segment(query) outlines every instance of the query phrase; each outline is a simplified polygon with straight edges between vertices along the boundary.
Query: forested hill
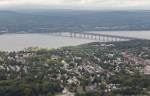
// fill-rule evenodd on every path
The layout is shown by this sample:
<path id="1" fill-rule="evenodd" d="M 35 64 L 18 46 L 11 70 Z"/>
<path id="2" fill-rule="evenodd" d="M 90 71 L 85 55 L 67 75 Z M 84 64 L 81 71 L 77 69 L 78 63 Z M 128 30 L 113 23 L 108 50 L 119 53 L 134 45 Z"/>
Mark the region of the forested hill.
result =
<path id="1" fill-rule="evenodd" d="M 0 31 L 1 33 L 8 32 L 40 32 L 59 31 L 79 31 L 108 30 L 150 30 L 150 11 L 76 11 L 64 10 L 60 10 L 54 11 L 56 10 L 51 10 L 49 11 L 45 11 L 27 12 L 16 11 L 18 12 L 10 11 L 0 11 Z"/>

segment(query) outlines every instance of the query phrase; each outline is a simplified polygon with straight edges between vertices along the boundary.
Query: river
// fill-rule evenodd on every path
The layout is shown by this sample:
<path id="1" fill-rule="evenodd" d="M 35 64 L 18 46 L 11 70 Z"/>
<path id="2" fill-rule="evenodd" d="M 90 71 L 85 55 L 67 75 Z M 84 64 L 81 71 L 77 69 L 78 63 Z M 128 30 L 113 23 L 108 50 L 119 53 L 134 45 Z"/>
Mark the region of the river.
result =
<path id="1" fill-rule="evenodd" d="M 35 46 L 46 48 L 57 48 L 65 46 L 73 46 L 83 44 L 85 43 L 96 42 L 93 40 L 77 39 L 68 37 L 64 37 L 52 36 L 48 34 L 41 34 L 36 33 L 32 34 L 6 34 L 0 35 L 0 51 L 17 51 L 25 49 L 23 48 L 33 47 L 37 47 Z M 107 31 L 109 32 L 103 31 L 98 31 L 100 32 L 95 32 L 93 33 L 98 33 L 109 34 L 123 36 L 136 37 L 141 38 L 150 39 L 150 31 L 111 31 L 113 32 Z"/>

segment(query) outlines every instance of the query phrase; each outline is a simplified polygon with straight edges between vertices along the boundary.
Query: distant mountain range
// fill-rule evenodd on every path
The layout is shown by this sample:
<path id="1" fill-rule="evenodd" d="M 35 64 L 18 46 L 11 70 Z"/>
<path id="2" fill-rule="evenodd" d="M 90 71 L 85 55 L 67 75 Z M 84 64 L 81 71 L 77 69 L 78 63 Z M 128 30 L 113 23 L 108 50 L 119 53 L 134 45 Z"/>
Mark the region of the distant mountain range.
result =
<path id="1" fill-rule="evenodd" d="M 17 11 L 0 11 L 0 31 L 1 33 L 10 32 L 51 32 L 58 31 L 87 31 L 116 30 L 150 30 L 150 11 L 84 11 L 66 10 L 52 10 L 48 11 L 35 11 L 31 12 L 25 11 L 26 12 L 21 11 L 15 12 Z"/>

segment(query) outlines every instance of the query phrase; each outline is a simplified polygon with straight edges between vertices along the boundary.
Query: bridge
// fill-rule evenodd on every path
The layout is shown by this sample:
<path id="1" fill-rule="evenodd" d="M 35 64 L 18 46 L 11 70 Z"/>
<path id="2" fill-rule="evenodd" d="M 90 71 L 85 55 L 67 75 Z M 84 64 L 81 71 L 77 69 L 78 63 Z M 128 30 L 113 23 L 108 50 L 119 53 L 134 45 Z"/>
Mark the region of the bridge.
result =
<path id="1" fill-rule="evenodd" d="M 107 42 L 122 41 L 128 41 L 129 40 L 142 39 L 140 38 L 129 37 L 123 36 L 109 35 L 96 33 L 82 32 L 50 32 L 49 34 L 54 36 L 58 36 L 69 37 L 73 38 L 86 39 L 99 41 L 103 42 Z"/>

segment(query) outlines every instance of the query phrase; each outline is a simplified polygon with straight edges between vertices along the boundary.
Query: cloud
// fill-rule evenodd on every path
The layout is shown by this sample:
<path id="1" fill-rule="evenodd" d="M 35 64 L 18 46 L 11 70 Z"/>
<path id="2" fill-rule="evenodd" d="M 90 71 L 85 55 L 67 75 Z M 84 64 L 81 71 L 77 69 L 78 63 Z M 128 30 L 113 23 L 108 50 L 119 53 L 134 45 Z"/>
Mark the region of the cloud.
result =
<path id="1" fill-rule="evenodd" d="M 111 10 L 110 9 L 118 10 L 116 9 L 146 9 L 146 10 L 150 9 L 150 0 L 0 0 L 0 8 L 5 8 L 18 7 L 20 8 L 22 7 L 26 8 L 31 7 L 50 8 L 60 8 L 77 9 L 93 9 L 93 10 L 97 9 L 102 10 L 107 9 Z"/>

